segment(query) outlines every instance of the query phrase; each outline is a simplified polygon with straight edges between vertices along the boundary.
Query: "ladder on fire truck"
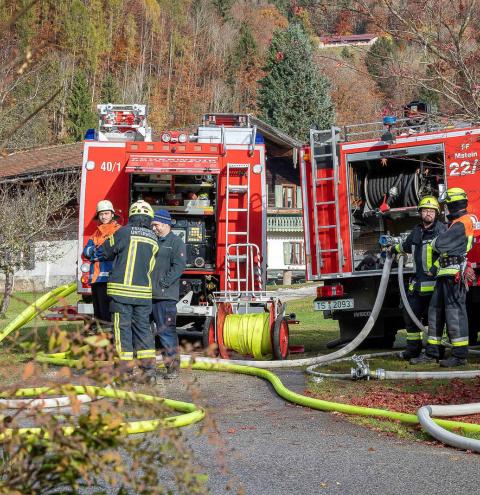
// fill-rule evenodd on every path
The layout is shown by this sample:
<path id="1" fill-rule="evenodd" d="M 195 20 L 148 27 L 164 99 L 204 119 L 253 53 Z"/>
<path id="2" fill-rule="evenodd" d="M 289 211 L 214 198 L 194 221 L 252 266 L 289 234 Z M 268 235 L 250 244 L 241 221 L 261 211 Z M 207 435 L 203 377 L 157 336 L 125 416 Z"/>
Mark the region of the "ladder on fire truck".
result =
<path id="1" fill-rule="evenodd" d="M 262 287 L 261 254 L 258 245 L 250 242 L 251 170 L 251 164 L 247 163 L 243 164 L 227 163 L 226 172 L 226 225 L 225 242 L 226 248 L 225 271 L 226 291 L 218 295 L 217 301 L 237 302 L 242 299 L 247 302 L 253 300 L 258 301 L 267 297 Z M 231 222 L 233 213 L 236 213 L 236 225 L 243 225 L 242 230 L 232 230 Z M 232 207 L 232 197 L 238 197 L 237 206 Z M 241 242 L 231 242 L 234 235 Z M 244 201 L 239 201 L 242 196 Z"/>
<path id="2" fill-rule="evenodd" d="M 314 235 L 315 239 L 316 259 L 318 260 L 319 274 L 323 265 L 323 253 L 337 253 L 338 265 L 338 273 L 343 274 L 344 254 L 341 236 L 339 206 L 339 163 L 337 153 L 337 144 L 340 139 L 340 129 L 333 126 L 328 130 L 310 130 L 310 142 L 313 190 Z M 336 248 L 323 249 L 320 240 L 320 229 L 333 229 L 335 234 Z M 334 200 L 322 201 L 318 201 L 318 186 L 325 185 L 333 181 Z M 333 207 L 335 214 L 335 223 L 328 225 L 319 225 L 319 212 L 324 209 Z M 322 177 L 318 177 L 318 168 L 333 168 L 333 175 Z"/>

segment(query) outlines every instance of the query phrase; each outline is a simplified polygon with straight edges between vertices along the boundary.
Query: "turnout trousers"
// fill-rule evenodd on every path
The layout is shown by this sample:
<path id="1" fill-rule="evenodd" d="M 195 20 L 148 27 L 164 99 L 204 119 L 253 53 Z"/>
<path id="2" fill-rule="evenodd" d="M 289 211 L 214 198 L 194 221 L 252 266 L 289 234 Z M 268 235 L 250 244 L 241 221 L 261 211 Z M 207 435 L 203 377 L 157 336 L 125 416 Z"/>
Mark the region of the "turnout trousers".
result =
<path id="1" fill-rule="evenodd" d="M 407 331 L 407 353 L 413 357 L 416 357 L 420 355 L 422 348 L 422 333 L 409 316 L 405 308 L 404 309 L 403 314 L 405 323 L 405 327 Z M 413 312 L 418 319 L 427 326 L 428 310 L 432 295 L 432 293 L 428 294 L 421 294 L 417 291 L 411 291 L 407 294 L 407 298 Z"/>
<path id="2" fill-rule="evenodd" d="M 117 353 L 121 361 L 132 361 L 135 357 L 139 360 L 139 364 L 141 368 L 147 369 L 155 367 L 155 355 L 154 338 L 150 328 L 150 324 L 151 302 L 146 303 L 142 300 L 142 304 L 129 304 L 112 301 L 111 306 L 115 345 Z"/>
<path id="3" fill-rule="evenodd" d="M 104 323 L 108 324 L 111 322 L 110 303 L 110 298 L 107 294 L 107 282 L 98 282 L 92 284 L 92 299 L 94 310 L 94 317 L 97 319 L 101 327 Z"/>
<path id="4" fill-rule="evenodd" d="M 160 340 L 161 350 L 163 354 L 170 358 L 177 356 L 179 344 L 178 336 L 176 330 L 176 318 L 177 312 L 175 300 L 154 300 L 152 315 L 156 325 L 156 333 Z"/>
<path id="5" fill-rule="evenodd" d="M 436 284 L 429 308 L 428 317 L 429 321 L 428 342 L 426 350 L 426 354 L 435 358 L 439 358 L 442 337 L 445 323 L 447 327 L 447 333 L 452 345 L 452 355 L 460 359 L 465 359 L 468 353 L 468 321 L 466 307 L 466 289 L 463 283 L 456 283 L 454 277 L 446 276 L 437 278 Z"/>

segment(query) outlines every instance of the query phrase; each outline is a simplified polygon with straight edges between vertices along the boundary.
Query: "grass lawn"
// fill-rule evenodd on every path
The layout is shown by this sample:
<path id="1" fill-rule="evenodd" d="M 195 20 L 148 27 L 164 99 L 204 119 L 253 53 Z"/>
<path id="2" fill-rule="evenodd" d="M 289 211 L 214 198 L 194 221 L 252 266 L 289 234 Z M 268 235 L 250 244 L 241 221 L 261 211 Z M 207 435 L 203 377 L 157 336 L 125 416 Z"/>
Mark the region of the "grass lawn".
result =
<path id="1" fill-rule="evenodd" d="M 54 322 L 43 320 L 38 317 L 31 321 L 20 330 L 9 335 L 2 343 L 0 349 L 0 380 L 4 385 L 8 385 L 18 380 L 21 375 L 24 365 L 32 359 L 32 355 L 31 344 L 35 344 L 40 348 L 46 350 L 48 346 L 48 338 L 47 333 L 49 328 L 55 325 L 60 325 L 62 329 L 69 330 L 76 330 L 81 323 L 75 322 Z M 17 292 L 13 294 L 7 313 L 6 319 L 0 320 L 0 329 L 2 329 L 19 314 L 42 295 L 44 293 Z M 78 299 L 78 294 L 72 294 L 66 298 L 66 304 L 74 304 Z"/>

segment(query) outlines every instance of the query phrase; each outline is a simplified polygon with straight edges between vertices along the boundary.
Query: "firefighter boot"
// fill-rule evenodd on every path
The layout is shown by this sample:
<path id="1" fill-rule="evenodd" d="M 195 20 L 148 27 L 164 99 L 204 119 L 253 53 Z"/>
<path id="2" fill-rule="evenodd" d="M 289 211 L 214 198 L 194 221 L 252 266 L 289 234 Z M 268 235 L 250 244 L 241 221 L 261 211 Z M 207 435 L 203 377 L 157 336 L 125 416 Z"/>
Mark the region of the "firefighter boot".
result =
<path id="1" fill-rule="evenodd" d="M 176 356 L 171 362 L 167 363 L 165 363 L 166 373 L 164 376 L 164 379 L 169 380 L 173 380 L 178 378 L 179 376 L 180 365 L 180 361 Z"/>
<path id="2" fill-rule="evenodd" d="M 434 363 L 438 362 L 438 358 L 432 356 L 425 353 L 421 353 L 418 357 L 413 358 L 409 361 L 411 365 Z"/>
<path id="3" fill-rule="evenodd" d="M 462 366 L 467 364 L 467 360 L 464 358 L 462 358 L 454 356 L 450 356 L 449 358 L 441 360 L 440 362 L 440 366 L 443 367 L 451 367 Z"/>
<path id="4" fill-rule="evenodd" d="M 140 368 L 141 372 L 138 378 L 139 383 L 150 385 L 156 385 L 158 382 L 157 377 L 157 373 L 154 359 L 140 359 Z"/>

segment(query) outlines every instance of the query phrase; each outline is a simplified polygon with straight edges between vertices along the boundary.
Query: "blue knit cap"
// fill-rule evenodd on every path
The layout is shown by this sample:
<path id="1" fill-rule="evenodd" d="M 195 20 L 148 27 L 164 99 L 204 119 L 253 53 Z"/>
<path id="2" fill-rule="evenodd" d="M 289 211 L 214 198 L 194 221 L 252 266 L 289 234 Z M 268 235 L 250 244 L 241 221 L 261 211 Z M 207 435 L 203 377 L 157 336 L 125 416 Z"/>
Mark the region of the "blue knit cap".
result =
<path id="1" fill-rule="evenodd" d="M 169 211 L 163 210 L 157 210 L 154 214 L 153 222 L 157 222 L 169 225 L 172 225 L 172 219 Z"/>

